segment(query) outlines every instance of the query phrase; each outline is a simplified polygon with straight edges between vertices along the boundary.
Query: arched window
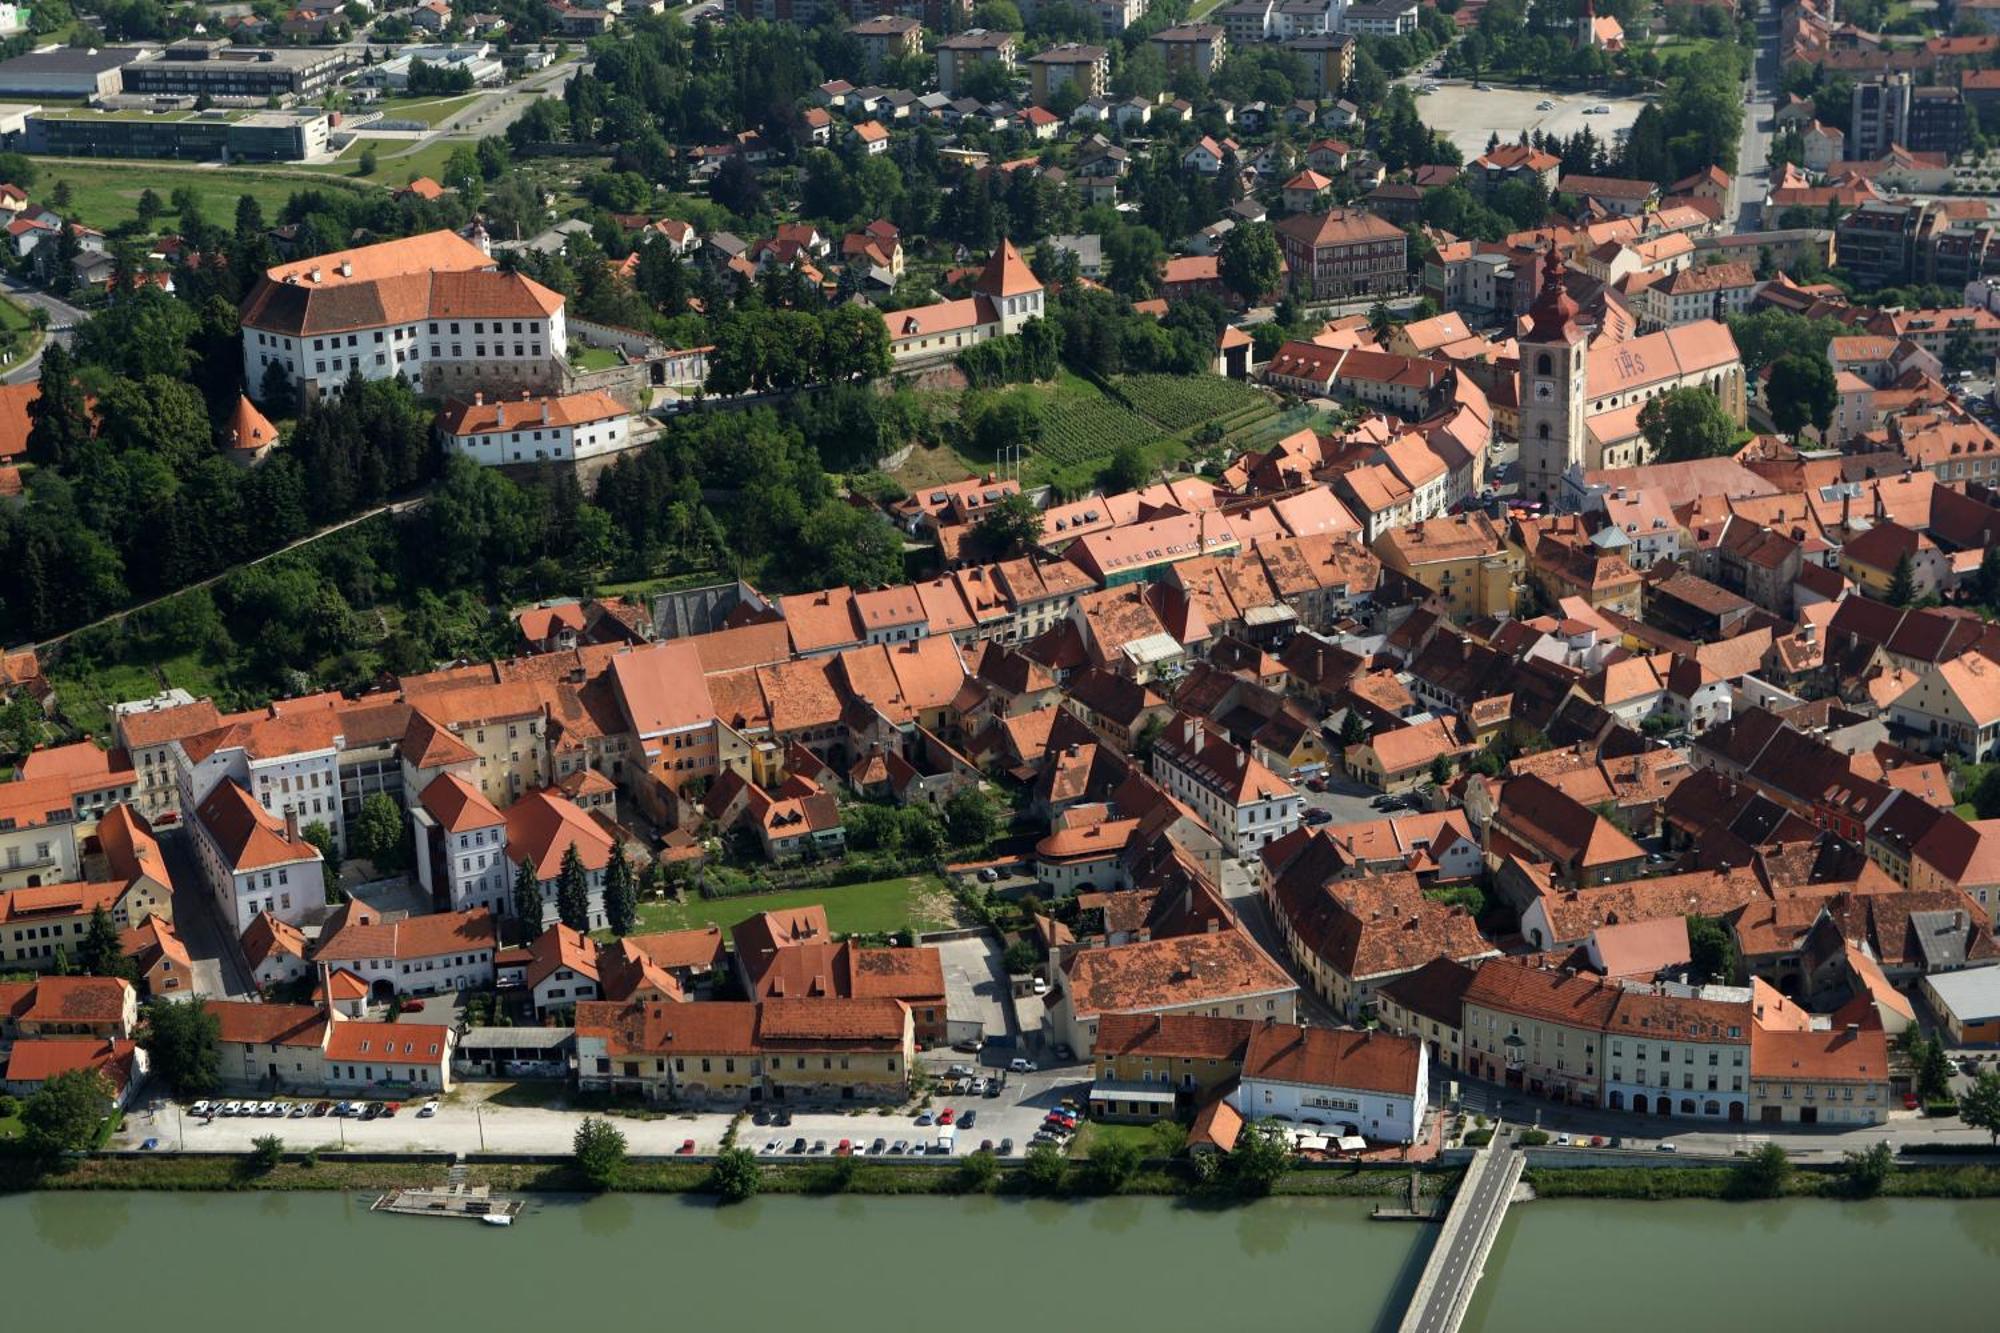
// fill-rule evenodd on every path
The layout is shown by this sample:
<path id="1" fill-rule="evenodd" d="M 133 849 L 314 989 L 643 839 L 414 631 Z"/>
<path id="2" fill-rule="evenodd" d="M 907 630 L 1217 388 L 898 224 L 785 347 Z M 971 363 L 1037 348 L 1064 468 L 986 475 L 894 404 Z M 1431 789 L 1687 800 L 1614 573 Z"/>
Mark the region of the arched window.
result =
<path id="1" fill-rule="evenodd" d="M 1536 364 L 1536 373 L 1543 376 L 1549 376 L 1552 372 L 1552 360 L 1549 354 L 1545 352 L 1538 356 Z"/>
<path id="2" fill-rule="evenodd" d="M 1538 439 L 1542 440 L 1546 440 L 1550 438 L 1550 430 L 1547 422 L 1538 423 Z"/>

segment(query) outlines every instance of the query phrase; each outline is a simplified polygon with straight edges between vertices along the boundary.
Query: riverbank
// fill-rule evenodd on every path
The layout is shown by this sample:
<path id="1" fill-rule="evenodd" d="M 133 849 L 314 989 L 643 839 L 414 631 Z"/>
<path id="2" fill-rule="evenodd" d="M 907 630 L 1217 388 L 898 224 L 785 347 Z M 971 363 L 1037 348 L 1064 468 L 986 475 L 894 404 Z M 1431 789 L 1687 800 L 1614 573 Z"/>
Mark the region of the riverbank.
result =
<path id="1" fill-rule="evenodd" d="M 347 1157 L 326 1152 L 290 1156 L 268 1170 L 257 1169 L 246 1156 L 215 1154 L 114 1155 L 84 1158 L 45 1169 L 23 1159 L 0 1159 L 0 1194 L 34 1191 L 345 1191 L 356 1192 L 436 1185 L 449 1163 L 443 1156 L 409 1159 Z M 984 1182 L 961 1165 L 887 1164 L 848 1159 L 760 1167 L 759 1193 L 786 1196 L 980 1196 L 1082 1198 L 1106 1197 L 1092 1182 L 1083 1163 L 1073 1163 L 1068 1178 L 1058 1190 L 1036 1190 L 1021 1167 L 1003 1167 Z M 1394 1198 L 1407 1191 L 1408 1170 L 1372 1166 L 1298 1169 L 1285 1175 L 1273 1190 L 1273 1196 L 1303 1198 Z M 468 1182 L 508 1193 L 584 1194 L 594 1191 L 568 1162 L 501 1162 L 472 1159 L 468 1163 Z M 699 1194 L 708 1191 L 711 1170 L 706 1163 L 665 1160 L 628 1160 L 612 1193 Z M 1163 1162 L 1144 1165 L 1116 1194 L 1198 1198 L 1210 1196 L 1184 1164 Z M 1454 1168 L 1421 1172 L 1423 1193 L 1432 1197 L 1450 1189 L 1460 1173 Z"/>
<path id="2" fill-rule="evenodd" d="M 1657 1166 L 1620 1168 L 1528 1168 L 1524 1177 L 1538 1199 L 1619 1200 L 1736 1200 L 1736 1172 L 1728 1167 Z M 1885 1177 L 1875 1197 L 1962 1199 L 2000 1198 L 2000 1165 L 1970 1164 L 1906 1166 L 1900 1163 Z M 1855 1197 L 1844 1173 L 1837 1168 L 1800 1166 L 1785 1183 L 1782 1198 L 1851 1200 Z"/>

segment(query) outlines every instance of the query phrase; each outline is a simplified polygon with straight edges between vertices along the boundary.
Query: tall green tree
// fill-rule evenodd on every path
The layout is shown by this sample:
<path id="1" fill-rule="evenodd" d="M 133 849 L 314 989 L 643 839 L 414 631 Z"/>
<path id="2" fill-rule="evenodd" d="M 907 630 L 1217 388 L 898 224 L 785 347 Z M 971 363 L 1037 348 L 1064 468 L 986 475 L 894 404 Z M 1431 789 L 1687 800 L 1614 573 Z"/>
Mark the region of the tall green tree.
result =
<path id="1" fill-rule="evenodd" d="M 137 966 L 121 947 L 118 930 L 108 911 L 101 904 L 92 910 L 84 937 L 78 946 L 77 961 L 86 974 L 103 977 L 121 977 L 129 981 L 137 981 Z"/>
<path id="2" fill-rule="evenodd" d="M 1717 918 L 1690 914 L 1686 922 L 1691 954 L 1691 968 L 1696 979 L 1704 983 L 1734 984 L 1737 971 L 1737 952 L 1732 938 L 1726 926 Z"/>
<path id="3" fill-rule="evenodd" d="M 1971 1089 L 1961 1096 L 1959 1103 L 1959 1117 L 1967 1126 L 1988 1131 L 1992 1143 L 2000 1144 L 2000 1072 L 1989 1068 L 1978 1075 Z"/>
<path id="4" fill-rule="evenodd" d="M 1899 557 L 1893 571 L 1887 597 L 1890 604 L 1900 607 L 1908 606 L 1915 598 L 1914 569 L 1911 555 L 1906 552 Z"/>
<path id="5" fill-rule="evenodd" d="M 163 1079 L 181 1098 L 201 1097 L 214 1090 L 220 1083 L 220 1022 L 218 1016 L 199 1000 L 179 1001 L 155 1000 L 147 1006 L 140 1042 L 148 1054 L 153 1073 Z"/>
<path id="6" fill-rule="evenodd" d="M 623 1169 L 627 1152 L 627 1142 L 624 1134 L 608 1121 L 594 1116 L 587 1116 L 575 1131 L 573 1142 L 574 1159 L 579 1171 L 592 1187 L 600 1191 L 610 1189 Z"/>
<path id="7" fill-rule="evenodd" d="M 1219 255 L 1219 270 L 1223 283 L 1246 304 L 1256 304 L 1276 290 L 1280 273 L 1280 255 L 1272 228 L 1266 223 L 1246 223 L 1231 230 L 1225 238 Z"/>
<path id="8" fill-rule="evenodd" d="M 26 441 L 29 458 L 59 471 L 76 459 L 93 432 L 83 390 L 75 377 L 75 363 L 65 345 L 51 339 L 44 348 L 39 374 L 40 393 L 27 409 L 31 427 Z"/>
<path id="9" fill-rule="evenodd" d="M 621 937 L 631 933 L 637 922 L 637 886 L 622 843 L 614 847 L 611 859 L 606 869 L 604 883 L 604 904 L 607 924 L 614 934 Z"/>
<path id="10" fill-rule="evenodd" d="M 350 844 L 356 856 L 369 860 L 381 871 L 392 873 L 406 867 L 408 860 L 403 817 L 397 802 L 385 793 L 373 793 L 365 799 L 349 831 Z"/>
<path id="11" fill-rule="evenodd" d="M 1830 426 L 1838 401 L 1836 381 L 1830 364 L 1823 354 L 1788 353 L 1772 363 L 1765 396 L 1773 422 L 1782 432 L 1794 435 L 1809 425 L 1823 433 Z"/>
<path id="12" fill-rule="evenodd" d="M 532 863 L 524 857 L 518 867 L 512 891 L 512 904 L 522 942 L 530 941 L 541 933 L 544 914 L 544 905 L 541 888 Z"/>
<path id="13" fill-rule="evenodd" d="M 587 874 L 576 846 L 573 842 L 564 853 L 558 878 L 557 897 L 558 916 L 562 924 L 579 932 L 587 932 L 590 928 L 589 898 Z"/>

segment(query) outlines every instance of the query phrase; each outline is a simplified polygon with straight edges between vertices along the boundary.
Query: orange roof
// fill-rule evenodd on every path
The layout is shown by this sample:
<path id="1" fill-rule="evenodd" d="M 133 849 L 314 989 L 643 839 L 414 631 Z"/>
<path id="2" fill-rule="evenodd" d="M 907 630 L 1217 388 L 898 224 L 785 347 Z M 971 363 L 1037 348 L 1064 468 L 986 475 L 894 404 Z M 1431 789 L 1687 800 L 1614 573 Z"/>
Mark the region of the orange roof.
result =
<path id="1" fill-rule="evenodd" d="M 266 278 L 275 284 L 296 280 L 324 288 L 358 284 L 391 277 L 435 271 L 466 271 L 491 268 L 494 261 L 471 243 L 450 230 L 441 230 L 282 264 L 267 270 Z M 310 276 L 316 269 L 321 275 L 315 284 Z"/>
<path id="2" fill-rule="evenodd" d="M 246 396 L 239 394 L 239 400 L 229 428 L 229 444 L 232 449 L 251 451 L 263 449 L 277 440 L 277 430 Z"/>
<path id="3" fill-rule="evenodd" d="M 447 436 L 466 437 L 520 429 L 531 425 L 546 427 L 575 427 L 628 416 L 627 409 L 606 391 L 594 391 L 550 397 L 451 404 L 440 414 L 439 427 Z"/>
<path id="4" fill-rule="evenodd" d="M 126 1002 L 134 995 L 131 984 L 119 978 L 43 976 L 34 983 L 30 1005 L 20 1017 L 34 1022 L 118 1023 L 124 1018 Z"/>
<path id="5" fill-rule="evenodd" d="M 129 1040 L 66 1037 L 19 1040 L 14 1045 L 3 1076 L 8 1083 L 33 1084 L 68 1072 L 93 1071 L 102 1073 L 116 1092 L 122 1094 L 131 1076 L 136 1043 Z"/>
<path id="6" fill-rule="evenodd" d="M 454 953 L 496 949 L 498 942 L 497 922 L 486 908 L 414 916 L 385 923 L 378 912 L 359 900 L 349 900 L 325 923 L 313 960 L 335 962 L 369 959 L 407 959 L 432 958 Z"/>
<path id="7" fill-rule="evenodd" d="M 94 883 L 76 882 L 20 888 L 0 891 L 0 923 L 15 923 L 39 917 L 87 915 L 100 908 L 110 911 L 129 885 L 121 880 Z"/>
<path id="8" fill-rule="evenodd" d="M 1872 1024 L 1854 1032 L 1838 1029 L 1799 1031 L 1757 1027 L 1750 1046 L 1752 1078 L 1782 1081 L 1888 1083 L 1887 1046 L 1882 1028 Z"/>
<path id="9" fill-rule="evenodd" d="M 1416 1039 L 1376 1032 L 1274 1024 L 1258 1026 L 1251 1034 L 1243 1062 L 1243 1077 L 1294 1084 L 1364 1090 L 1394 1095 L 1408 1095 L 1417 1089 L 1421 1050 Z"/>
<path id="10" fill-rule="evenodd" d="M 295 843 L 288 837 L 285 823 L 258 804 L 232 777 L 219 781 L 195 813 L 198 821 L 216 841 L 231 867 L 238 872 L 262 869 L 284 864 L 321 859 L 318 849 L 301 836 Z"/>
<path id="11" fill-rule="evenodd" d="M 1207 1000 L 1296 990 L 1291 978 L 1241 930 L 1233 928 L 1210 933 L 1168 938 L 1078 952 L 1065 962 L 1064 986 L 1068 989 L 1076 1017 L 1188 1006 Z"/>
<path id="12" fill-rule="evenodd" d="M 436 181 L 426 176 L 420 176 L 409 183 L 404 193 L 426 200 L 435 200 L 442 197 L 446 189 Z"/>
<path id="13" fill-rule="evenodd" d="M 253 970 L 273 955 L 285 955 L 304 960 L 307 953 L 305 937 L 297 927 L 282 921 L 269 912 L 260 912 L 243 933 L 241 942 L 248 964 Z"/>
<path id="14" fill-rule="evenodd" d="M 707 689 L 703 660 L 693 639 L 673 639 L 616 655 L 610 662 L 612 685 L 635 732 L 643 739 L 695 727 L 714 720 L 716 711 Z"/>
<path id="15" fill-rule="evenodd" d="M 227 1043 L 249 1045 L 293 1045 L 319 1047 L 323 1044 L 328 1020 L 320 1010 L 310 1005 L 271 1004 L 210 999 L 203 1002 L 205 1009 L 217 1018 L 220 1028 L 219 1039 Z"/>
<path id="16" fill-rule="evenodd" d="M 395 1022 L 342 1021 L 333 1024 L 328 1033 L 325 1054 L 328 1061 L 401 1065 L 437 1065 L 447 1057 L 450 1049 L 450 1030 L 442 1025 Z"/>
<path id="17" fill-rule="evenodd" d="M 991 257 L 975 283 L 975 290 L 993 297 L 1011 297 L 1042 291 L 1043 287 L 1010 240 L 1003 239 L 999 248 Z"/>
<path id="18" fill-rule="evenodd" d="M 546 790 L 530 791 L 506 810 L 508 858 L 517 867 L 524 858 L 533 866 L 537 880 L 547 880 L 559 875 L 564 854 L 574 845 L 587 872 L 607 867 L 613 850 L 612 838 L 600 824 L 567 799 Z"/>

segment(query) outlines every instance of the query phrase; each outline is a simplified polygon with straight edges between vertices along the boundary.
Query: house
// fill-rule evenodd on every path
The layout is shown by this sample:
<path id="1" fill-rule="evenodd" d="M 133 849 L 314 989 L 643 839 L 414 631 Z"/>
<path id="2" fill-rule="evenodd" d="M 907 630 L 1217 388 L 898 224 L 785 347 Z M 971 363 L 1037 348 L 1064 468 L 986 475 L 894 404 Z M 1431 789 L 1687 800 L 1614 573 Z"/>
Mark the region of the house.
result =
<path id="1" fill-rule="evenodd" d="M 883 154 L 888 150 L 890 134 L 886 126 L 875 120 L 868 120 L 856 124 L 850 131 L 850 136 L 861 148 L 864 154 L 871 156 Z"/>
<path id="2" fill-rule="evenodd" d="M 1110 1014 L 1191 1014 L 1296 1023 L 1296 987 L 1282 968 L 1267 956 L 1241 927 L 1233 926 L 1206 933 L 1159 938 L 1111 946 L 1081 948 L 1063 958 L 1046 1001 L 1050 1031 L 1084 1058 L 1093 1055 L 1100 1021 Z"/>
<path id="3" fill-rule="evenodd" d="M 1784 1124 L 1878 1125 L 1889 1120 L 1891 1092 L 1887 1043 L 1881 1027 L 1849 1023 L 1825 1028 L 1794 1029 L 1759 1026 L 1753 1034 L 1751 1052 L 1752 1118 L 1759 1123 Z"/>
<path id="4" fill-rule="evenodd" d="M 1926 976 L 1922 982 L 1922 992 L 1932 1011 L 1940 1020 L 1952 1047 L 1989 1046 L 2000 1042 L 2000 966 L 1987 966 Z"/>
<path id="5" fill-rule="evenodd" d="M 1498 952 L 1481 937 L 1474 919 L 1460 908 L 1426 898 L 1415 876 L 1404 870 L 1355 880 L 1345 877 L 1344 854 L 1335 836 L 1323 830 L 1303 830 L 1265 850 L 1261 863 L 1263 895 L 1296 966 L 1306 975 L 1316 994 L 1352 1023 L 1373 1013 L 1380 988 L 1440 957 L 1466 962 L 1491 956 Z"/>
<path id="6" fill-rule="evenodd" d="M 452 1054 L 456 1038 L 453 1028 L 435 1024 L 349 1020 L 329 1024 L 323 1055 L 324 1085 L 328 1091 L 401 1092 L 405 1095 L 444 1093 L 450 1090 Z"/>
<path id="7" fill-rule="evenodd" d="M 978 64 L 995 63 L 1010 73 L 1015 69 L 1016 47 L 1012 33 L 975 28 L 941 39 L 935 47 L 940 91 L 957 97 L 969 70 Z"/>
<path id="8" fill-rule="evenodd" d="M 1003 241 L 973 284 L 973 297 L 895 311 L 886 316 L 893 358 L 900 364 L 949 358 L 959 351 L 998 336 L 1017 332 L 1029 319 L 1043 316 L 1045 289 L 1010 240 Z"/>
<path id="9" fill-rule="evenodd" d="M 1092 1118 L 1129 1121 L 1157 1121 L 1205 1106 L 1240 1076 L 1245 1052 L 1253 1034 L 1263 1025 L 1258 1019 L 1155 1013 L 1147 1014 L 1106 1014 L 1100 1019 L 1093 1058 L 1095 1075 L 1091 1091 Z"/>
<path id="10" fill-rule="evenodd" d="M 618 452 L 632 445 L 627 407 L 604 391 L 544 397 L 488 401 L 484 392 L 476 392 L 470 402 L 450 402 L 440 414 L 436 427 L 447 451 L 488 466 L 550 462 L 574 464 Z"/>
<path id="11" fill-rule="evenodd" d="M 1453 1069 L 1462 1068 L 1464 1000 L 1475 970 L 1453 959 L 1439 956 L 1413 971 L 1399 975 L 1378 988 L 1374 1013 L 1386 1030 L 1422 1041 L 1431 1064 Z"/>
<path id="12" fill-rule="evenodd" d="M 1183 714 L 1176 717 L 1155 740 L 1152 758 L 1152 774 L 1171 794 L 1190 805 L 1233 856 L 1245 858 L 1298 827 L 1304 801 L 1298 790 L 1200 719 Z"/>
<path id="13" fill-rule="evenodd" d="M 890 999 L 794 998 L 758 1002 L 714 1001 L 684 1005 L 638 1000 L 622 1003 L 586 1002 L 578 1006 L 576 1026 L 577 1076 L 581 1090 L 640 1095 L 648 1101 L 698 1105 L 779 1102 L 900 1103 L 907 1095 L 915 1048 L 909 1008 Z"/>
<path id="14" fill-rule="evenodd" d="M 1973 763 L 1986 762 L 2000 752 L 2000 665 L 1978 652 L 1968 651 L 1938 663 L 1925 664 L 1914 682 L 1891 702 L 1888 712 L 1891 724 L 1904 732 L 1914 747 L 1928 754 L 1954 754 Z"/>
<path id="15" fill-rule="evenodd" d="M 325 923 L 310 960 L 321 969 L 348 970 L 368 984 L 372 999 L 492 987 L 494 977 L 494 958 L 499 945 L 497 917 L 485 907 L 390 919 L 357 899 L 338 907 Z"/>
<path id="16" fill-rule="evenodd" d="M 263 807 L 232 777 L 218 781 L 193 812 L 193 845 L 197 860 L 227 924 L 241 934 L 260 912 L 269 912 L 293 926 L 305 921 L 308 910 L 324 906 L 323 859 L 319 848 L 302 836 L 298 814 L 291 811 L 281 820 Z"/>
<path id="17" fill-rule="evenodd" d="M 613 837 L 599 817 L 587 814 L 572 801 L 545 788 L 526 793 L 506 809 L 506 862 L 516 872 L 526 862 L 540 885 L 543 907 L 542 927 L 557 920 L 557 894 L 563 863 L 570 850 L 576 851 L 586 875 L 589 924 L 592 929 L 604 929 L 603 879 L 614 850 Z M 507 910 L 513 912 L 510 892 Z"/>
<path id="18" fill-rule="evenodd" d="M 1383 728 L 1359 742 L 1348 745 L 1343 755 L 1343 766 L 1351 778 L 1384 793 L 1404 793 L 1432 780 L 1434 767 L 1440 759 L 1449 763 L 1466 748 L 1454 735 L 1447 720 L 1432 718 L 1410 724 Z"/>
<path id="19" fill-rule="evenodd" d="M 1272 1024 L 1260 1024 L 1251 1034 L 1243 1060 L 1241 1081 L 1230 1099 L 1247 1121 L 1274 1118 L 1310 1126 L 1324 1125 L 1335 1135 L 1358 1135 L 1372 1142 L 1410 1144 L 1418 1138 L 1428 1106 L 1429 1060 L 1427 1048 L 1416 1039 L 1367 1029 L 1362 1031 Z"/>
<path id="20" fill-rule="evenodd" d="M 1464 1066 L 1472 1075 L 1541 1097 L 1593 1107 L 1602 1104 L 1604 1038 L 1622 990 L 1602 979 L 1570 970 L 1539 967 L 1531 960 L 1497 959 L 1479 967 L 1464 995 Z"/>
<path id="21" fill-rule="evenodd" d="M 307 960 L 308 943 L 297 926 L 282 921 L 272 914 L 260 912 L 241 936 L 241 945 L 255 985 L 261 992 L 310 976 L 311 968 Z"/>
<path id="22" fill-rule="evenodd" d="M 323 1060 L 328 1031 L 335 1020 L 317 1006 L 209 999 L 204 1001 L 204 1009 L 218 1021 L 219 1079 L 224 1088 L 269 1090 L 321 1088 L 326 1084 Z"/>
<path id="23" fill-rule="evenodd" d="M 15 1041 L 0 1075 L 0 1088 L 17 1099 L 34 1097 L 46 1080 L 65 1073 L 88 1072 L 99 1075 L 111 1106 L 125 1108 L 144 1081 L 147 1069 L 147 1053 L 132 1040 L 72 1037 Z"/>
<path id="24" fill-rule="evenodd" d="M 1294 295 L 1313 300 L 1348 299 L 1364 295 L 1400 293 L 1408 288 L 1407 236 L 1401 228 L 1371 213 L 1355 209 L 1335 209 L 1323 214 L 1299 213 L 1281 220 L 1275 229 Z"/>
<path id="25" fill-rule="evenodd" d="M 1187 71 L 1205 78 L 1213 75 L 1227 56 L 1229 41 L 1226 31 L 1221 25 L 1209 23 L 1181 22 L 1155 31 L 1148 40 L 1151 46 L 1160 53 L 1171 76 L 1175 71 Z"/>
<path id="26" fill-rule="evenodd" d="M 1286 182 L 1281 189 L 1281 204 L 1288 213 L 1310 213 L 1324 204 L 1333 186 L 1333 181 L 1308 166 Z"/>
<path id="27" fill-rule="evenodd" d="M 140 925 L 120 932 L 119 941 L 121 951 L 137 968 L 141 985 L 150 998 L 176 998 L 194 993 L 195 980 L 191 956 L 168 918 L 154 914 Z"/>
<path id="28" fill-rule="evenodd" d="M 1526 775 L 1510 779 L 1503 788 L 1487 833 L 1489 855 L 1505 855 L 1517 850 L 1552 866 L 1557 877 L 1574 886 L 1610 883 L 1639 876 L 1647 867 L 1647 853 L 1603 815 L 1583 805 L 1538 776 Z"/>
<path id="29" fill-rule="evenodd" d="M 1079 98 L 1085 101 L 1103 96 L 1108 92 L 1110 77 L 1110 56 L 1107 48 L 1089 44 L 1061 43 L 1034 54 L 1027 59 L 1032 79 L 1032 100 L 1035 105 L 1046 107 L 1054 94 L 1065 87 L 1074 87 Z"/>

